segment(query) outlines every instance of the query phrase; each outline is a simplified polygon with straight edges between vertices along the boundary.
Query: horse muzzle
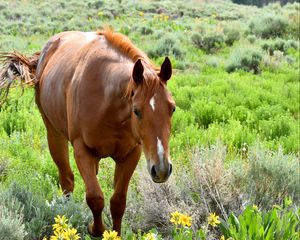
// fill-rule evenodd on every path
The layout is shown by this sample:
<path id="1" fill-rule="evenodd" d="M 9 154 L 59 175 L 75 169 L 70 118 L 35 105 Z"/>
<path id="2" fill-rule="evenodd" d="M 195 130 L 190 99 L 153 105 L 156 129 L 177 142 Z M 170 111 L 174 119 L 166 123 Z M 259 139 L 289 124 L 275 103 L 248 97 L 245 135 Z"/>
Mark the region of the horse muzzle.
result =
<path id="1" fill-rule="evenodd" d="M 165 164 L 167 165 L 160 165 L 162 164 L 155 165 L 155 164 L 150 167 L 150 173 L 152 180 L 156 183 L 162 183 L 166 181 L 168 179 L 172 172 L 172 164 L 170 163 Z"/>

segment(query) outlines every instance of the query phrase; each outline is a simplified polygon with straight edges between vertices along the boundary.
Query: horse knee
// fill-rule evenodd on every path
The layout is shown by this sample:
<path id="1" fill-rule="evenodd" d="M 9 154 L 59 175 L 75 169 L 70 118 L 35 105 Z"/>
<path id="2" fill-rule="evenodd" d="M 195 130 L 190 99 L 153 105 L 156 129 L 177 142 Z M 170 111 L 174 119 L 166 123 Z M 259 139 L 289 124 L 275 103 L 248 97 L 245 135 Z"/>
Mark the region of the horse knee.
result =
<path id="1" fill-rule="evenodd" d="M 72 193 L 74 189 L 74 175 L 72 171 L 68 172 L 59 172 L 59 178 L 60 184 L 62 188 L 62 189 L 65 194 Z"/>
<path id="2" fill-rule="evenodd" d="M 94 215 L 101 214 L 102 211 L 104 207 L 104 199 L 102 195 L 100 194 L 87 194 L 86 197 L 86 201 L 89 207 L 93 213 Z"/>

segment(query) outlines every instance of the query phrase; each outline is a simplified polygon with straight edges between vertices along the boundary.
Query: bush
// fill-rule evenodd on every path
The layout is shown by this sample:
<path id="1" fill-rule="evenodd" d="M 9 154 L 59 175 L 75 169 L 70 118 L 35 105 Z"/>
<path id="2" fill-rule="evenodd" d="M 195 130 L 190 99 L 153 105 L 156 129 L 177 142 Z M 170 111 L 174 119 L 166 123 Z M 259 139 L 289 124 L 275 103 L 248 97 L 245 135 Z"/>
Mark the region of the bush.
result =
<path id="1" fill-rule="evenodd" d="M 23 223 L 23 218 L 22 209 L 20 209 L 20 206 L 15 199 L 10 199 L 9 203 L 10 207 L 9 208 L 4 204 L 3 199 L 0 198 L 1 199 L 0 208 L 0 240 L 11 240 L 9 239 L 18 240 L 23 240 L 26 235 L 25 226 Z"/>
<path id="2" fill-rule="evenodd" d="M 232 46 L 234 42 L 238 41 L 240 38 L 240 34 L 239 30 L 233 28 L 225 27 L 223 31 L 225 36 L 225 42 L 227 46 Z"/>
<path id="3" fill-rule="evenodd" d="M 140 170 L 137 185 L 138 196 L 132 196 L 132 192 L 129 195 L 127 211 L 125 214 L 126 219 L 130 224 L 134 231 L 140 229 L 143 231 L 147 231 L 152 228 L 157 228 L 159 232 L 166 234 L 170 234 L 172 230 L 172 224 L 169 220 L 170 213 L 177 211 L 183 212 L 192 217 L 193 221 L 192 228 L 197 231 L 203 224 L 206 224 L 206 218 L 211 212 L 215 212 L 223 216 L 223 218 L 227 218 L 229 211 L 236 211 L 240 206 L 238 194 L 231 184 L 231 172 L 225 168 L 226 149 L 224 145 L 219 144 L 210 148 L 198 148 L 194 151 L 191 159 L 187 160 L 191 162 L 190 168 L 180 167 L 176 175 L 171 177 L 168 182 L 160 185 L 153 183 L 146 171 Z M 217 234 L 213 230 L 212 235 Z"/>
<path id="4" fill-rule="evenodd" d="M 263 120 L 259 121 L 259 128 L 265 138 L 269 140 L 278 138 L 282 136 L 287 136 L 290 134 L 291 130 L 291 124 L 289 118 L 285 116 L 278 115 L 271 119 L 267 120 Z"/>
<path id="5" fill-rule="evenodd" d="M 255 74 L 257 74 L 261 71 L 259 66 L 261 62 L 262 58 L 260 51 L 250 48 L 238 48 L 230 55 L 229 59 L 225 65 L 225 70 L 230 73 L 240 69 L 245 71 L 252 72 Z"/>
<path id="6" fill-rule="evenodd" d="M 288 28 L 288 23 L 287 19 L 282 16 L 273 14 L 269 14 L 261 17 L 257 17 L 259 18 L 254 20 L 249 24 L 250 33 L 262 38 L 269 38 L 282 37 L 286 32 L 287 26 Z"/>
<path id="7" fill-rule="evenodd" d="M 21 223 L 24 224 L 26 233 L 22 235 L 25 240 L 41 239 L 45 236 L 50 236 L 52 232 L 52 226 L 53 220 L 56 215 L 66 215 L 69 219 L 70 224 L 77 229 L 83 237 L 87 232 L 86 227 L 91 218 L 89 212 L 84 205 L 75 202 L 71 198 L 68 202 L 64 197 L 57 198 L 59 197 L 54 198 L 50 203 L 44 200 L 42 196 L 39 196 L 13 183 L 8 190 L 1 193 L 1 200 L 2 205 L 9 209 L 13 209 L 15 212 L 15 216 L 22 215 L 22 219 L 20 218 Z M 12 201 L 16 201 L 16 204 L 12 205 Z M 16 239 L 14 238 L 6 238 L 9 239 Z M 13 230 L 16 231 L 17 227 Z M 19 206 L 17 208 L 13 206 Z"/>
<path id="8" fill-rule="evenodd" d="M 147 52 L 149 57 L 152 58 L 156 58 L 168 56 L 172 55 L 177 58 L 180 59 L 182 59 L 184 55 L 184 53 L 182 49 L 181 49 L 178 42 L 173 39 L 173 37 L 170 37 L 166 36 L 159 41 L 156 47 L 153 48 Z"/>
<path id="9" fill-rule="evenodd" d="M 220 227 L 221 231 L 226 239 L 249 239 L 253 240 L 260 239 L 272 239 L 297 240 L 300 236 L 300 231 L 299 218 L 298 214 L 300 210 L 300 207 L 284 207 L 276 206 L 271 210 L 266 212 L 264 211 L 260 211 L 256 205 L 246 207 L 246 208 L 241 215 L 237 217 L 232 213 L 228 218 L 227 222 L 223 221 L 221 222 Z"/>
<path id="10" fill-rule="evenodd" d="M 289 40 L 287 41 L 283 39 L 278 38 L 272 41 L 265 41 L 261 46 L 262 49 L 268 52 L 271 56 L 273 55 L 275 51 L 280 51 L 286 54 L 288 50 L 288 49 L 292 48 L 294 49 L 298 49 L 298 42 L 297 42 L 293 40 Z"/>
<path id="11" fill-rule="evenodd" d="M 206 59 L 206 64 L 209 66 L 215 67 L 216 68 L 220 66 L 220 62 L 221 62 L 219 58 L 215 56 L 208 56 L 207 61 Z"/>
<path id="12" fill-rule="evenodd" d="M 140 28 L 140 31 L 142 35 L 149 35 L 153 33 L 153 31 L 151 27 L 144 26 Z"/>
<path id="13" fill-rule="evenodd" d="M 254 35 L 249 35 L 247 38 L 250 44 L 254 44 L 256 40 L 256 36 Z"/>
<path id="14" fill-rule="evenodd" d="M 208 128 L 209 125 L 214 122 L 226 122 L 228 118 L 228 114 L 229 112 L 227 108 L 223 104 L 219 104 L 215 102 L 209 102 L 198 100 L 196 100 L 196 101 L 192 103 L 191 110 L 194 113 L 195 121 L 200 127 Z"/>
<path id="15" fill-rule="evenodd" d="M 194 33 L 191 37 L 191 40 L 194 45 L 198 48 L 203 50 L 207 53 L 213 53 L 225 46 L 225 38 L 223 34 L 221 33 L 216 32 L 212 32 L 207 34 L 203 35 L 205 36 L 200 36 L 202 35 L 198 33 Z"/>
<path id="16" fill-rule="evenodd" d="M 282 204 L 285 197 L 291 196 L 297 205 L 299 204 L 300 188 L 299 184 L 300 178 L 298 170 L 299 166 L 297 156 L 290 154 L 286 156 L 280 148 L 277 152 L 265 151 L 260 145 L 256 145 L 247 149 L 247 163 L 242 163 L 241 159 L 236 164 L 234 173 L 235 177 L 235 183 L 236 187 L 240 186 L 240 191 L 247 195 L 245 197 L 249 203 L 255 204 L 264 209 L 270 209 L 275 204 Z"/>

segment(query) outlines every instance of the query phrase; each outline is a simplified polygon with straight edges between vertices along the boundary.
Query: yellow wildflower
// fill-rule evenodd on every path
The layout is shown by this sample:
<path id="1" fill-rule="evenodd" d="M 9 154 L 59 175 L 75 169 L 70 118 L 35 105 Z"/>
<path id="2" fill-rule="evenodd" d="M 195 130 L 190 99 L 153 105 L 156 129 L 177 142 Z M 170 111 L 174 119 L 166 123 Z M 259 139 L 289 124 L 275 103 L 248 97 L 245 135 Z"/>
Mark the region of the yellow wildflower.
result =
<path id="1" fill-rule="evenodd" d="M 170 220 L 170 222 L 174 223 L 175 225 L 179 224 L 180 217 L 182 214 L 177 211 L 176 211 L 172 213 L 171 212 L 171 216 L 172 216 Z"/>
<path id="2" fill-rule="evenodd" d="M 54 233 L 54 235 L 50 237 L 50 240 L 65 240 L 66 239 L 64 233 L 63 232 L 57 233 L 58 232 Z"/>
<path id="3" fill-rule="evenodd" d="M 66 230 L 65 235 L 66 239 L 71 240 L 79 240 L 80 238 L 79 234 L 78 234 L 76 229 L 75 228 L 71 228 L 71 229 Z"/>
<path id="4" fill-rule="evenodd" d="M 144 12 L 140 11 L 138 12 L 139 16 L 143 17 L 144 16 Z"/>
<path id="5" fill-rule="evenodd" d="M 192 218 L 187 215 L 184 215 L 182 214 L 179 219 L 179 224 L 183 225 L 181 226 L 186 226 L 190 227 L 191 225 Z"/>
<path id="6" fill-rule="evenodd" d="M 252 207 L 254 211 L 258 211 L 258 206 L 254 204 L 253 205 Z"/>
<path id="7" fill-rule="evenodd" d="M 143 239 L 146 240 L 156 240 L 157 238 L 156 239 L 156 234 L 152 233 L 147 233 L 144 237 Z"/>
<path id="8" fill-rule="evenodd" d="M 281 207 L 279 205 L 275 204 L 274 206 L 273 204 L 273 208 L 281 210 Z"/>
<path id="9" fill-rule="evenodd" d="M 55 224 L 52 225 L 54 230 L 57 232 L 62 232 L 63 230 L 68 228 L 68 224 L 67 223 L 68 219 L 63 215 L 62 217 L 58 215 L 54 218 L 55 220 Z"/>
<path id="10" fill-rule="evenodd" d="M 225 240 L 225 238 L 223 234 L 220 239 L 221 240 Z"/>
<path id="11" fill-rule="evenodd" d="M 121 240 L 121 237 L 119 237 L 117 232 L 115 231 L 108 231 L 106 230 L 103 234 L 103 240 Z"/>
<path id="12" fill-rule="evenodd" d="M 207 220 L 209 224 L 210 225 L 214 227 L 216 227 L 219 223 L 220 225 L 220 221 L 217 219 L 219 219 L 219 215 L 218 217 L 215 213 L 211 213 L 208 217 Z"/>

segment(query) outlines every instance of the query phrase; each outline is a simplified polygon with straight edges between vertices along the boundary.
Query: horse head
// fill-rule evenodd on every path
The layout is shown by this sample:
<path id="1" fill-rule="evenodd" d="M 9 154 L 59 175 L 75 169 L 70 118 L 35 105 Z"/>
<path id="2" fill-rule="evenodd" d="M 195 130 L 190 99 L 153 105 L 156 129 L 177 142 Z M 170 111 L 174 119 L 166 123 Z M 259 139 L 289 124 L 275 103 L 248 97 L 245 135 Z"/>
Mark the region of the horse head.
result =
<path id="1" fill-rule="evenodd" d="M 131 95 L 132 105 L 132 128 L 135 136 L 139 138 L 142 144 L 144 153 L 146 158 L 148 171 L 154 182 L 161 183 L 166 181 L 172 172 L 172 166 L 169 153 L 169 140 L 171 128 L 171 121 L 172 115 L 175 110 L 175 103 L 170 93 L 167 89 L 167 82 L 170 78 L 172 74 L 172 67 L 169 58 L 166 58 L 163 63 L 160 69 L 156 70 L 141 59 L 137 60 L 133 68 L 132 77 L 132 81 L 134 84 Z"/>

